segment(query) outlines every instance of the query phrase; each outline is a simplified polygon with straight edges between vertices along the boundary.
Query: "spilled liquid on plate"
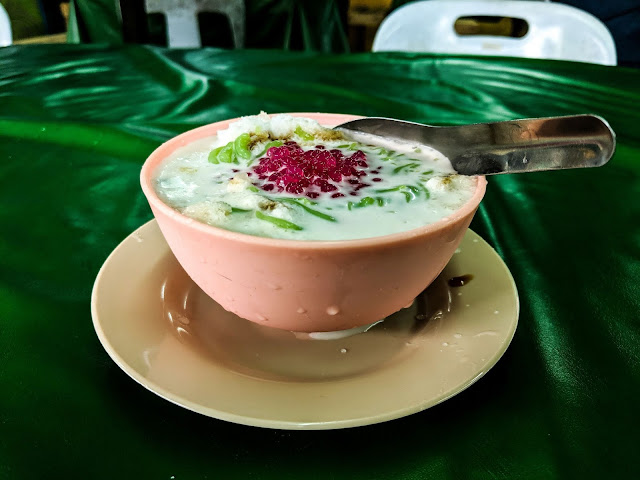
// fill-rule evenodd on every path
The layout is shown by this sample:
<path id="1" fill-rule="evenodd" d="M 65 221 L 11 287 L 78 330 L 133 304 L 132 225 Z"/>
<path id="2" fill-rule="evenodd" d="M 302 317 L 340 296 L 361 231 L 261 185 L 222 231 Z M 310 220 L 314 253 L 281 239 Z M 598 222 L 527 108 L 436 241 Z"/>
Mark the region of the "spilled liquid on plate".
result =
<path id="1" fill-rule="evenodd" d="M 449 287 L 456 288 L 461 287 L 469 283 L 475 277 L 471 274 L 466 274 L 464 275 L 458 276 L 450 278 L 447 282 L 449 286 Z"/>

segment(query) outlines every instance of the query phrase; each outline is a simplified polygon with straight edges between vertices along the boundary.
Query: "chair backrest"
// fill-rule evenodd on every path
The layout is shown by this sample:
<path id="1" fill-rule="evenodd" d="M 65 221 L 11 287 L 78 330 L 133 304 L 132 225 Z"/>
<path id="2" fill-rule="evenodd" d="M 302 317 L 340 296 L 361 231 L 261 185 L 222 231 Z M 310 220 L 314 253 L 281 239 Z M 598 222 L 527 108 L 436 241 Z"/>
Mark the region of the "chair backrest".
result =
<path id="1" fill-rule="evenodd" d="M 12 45 L 12 32 L 11 27 L 10 20 L 6 11 L 0 3 L 0 47 Z"/>
<path id="2" fill-rule="evenodd" d="M 245 33 L 245 6 L 243 0 L 145 0 L 146 13 L 161 13 L 165 15 L 167 26 L 168 47 L 186 48 L 201 47 L 202 43 L 199 35 L 198 20 L 198 12 L 214 12 L 223 14 L 228 18 L 231 28 L 235 48 L 243 48 Z"/>
<path id="3" fill-rule="evenodd" d="M 561 4 L 535 1 L 496 0 L 427 0 L 408 4 L 394 11 L 384 20 L 376 34 L 373 45 L 373 51 L 401 51 L 502 56 L 567 60 L 616 66 L 617 60 L 615 44 L 607 27 L 594 16 L 577 8 Z M 457 33 L 454 26 L 460 18 L 481 16 L 517 18 L 526 21 L 528 29 L 522 38 L 494 35 L 462 35 Z"/>

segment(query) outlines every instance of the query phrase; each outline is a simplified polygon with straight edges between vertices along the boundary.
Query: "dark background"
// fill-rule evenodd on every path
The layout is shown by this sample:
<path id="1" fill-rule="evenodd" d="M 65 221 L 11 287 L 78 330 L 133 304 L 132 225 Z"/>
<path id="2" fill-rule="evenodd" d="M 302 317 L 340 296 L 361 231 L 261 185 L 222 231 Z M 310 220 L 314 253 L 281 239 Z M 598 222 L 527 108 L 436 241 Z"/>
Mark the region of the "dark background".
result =
<path id="1" fill-rule="evenodd" d="M 350 0 L 245 0 L 247 18 L 246 31 L 246 48 L 269 48 L 340 53 L 360 49 L 360 45 L 349 44 L 347 37 Z M 558 2 L 577 7 L 599 18 L 610 29 L 616 44 L 619 65 L 640 67 L 640 0 L 563 0 Z M 65 23 L 60 11 L 60 4 L 70 0 L 0 0 L 10 15 L 15 39 L 39 35 L 59 33 L 65 31 Z M 80 40 L 84 43 L 122 43 L 123 37 L 119 24 L 115 9 L 116 0 L 75 0 L 76 25 Z M 200 19 L 203 45 L 227 48 L 232 47 L 229 27 L 225 18 L 216 14 L 203 14 Z M 145 19 L 134 19 L 140 26 L 136 42 L 146 43 L 164 46 L 166 29 L 162 16 L 152 15 Z M 126 10 L 123 14 L 129 17 L 142 9 L 143 0 L 125 0 Z M 392 0 L 390 11 L 408 3 L 413 0 Z"/>

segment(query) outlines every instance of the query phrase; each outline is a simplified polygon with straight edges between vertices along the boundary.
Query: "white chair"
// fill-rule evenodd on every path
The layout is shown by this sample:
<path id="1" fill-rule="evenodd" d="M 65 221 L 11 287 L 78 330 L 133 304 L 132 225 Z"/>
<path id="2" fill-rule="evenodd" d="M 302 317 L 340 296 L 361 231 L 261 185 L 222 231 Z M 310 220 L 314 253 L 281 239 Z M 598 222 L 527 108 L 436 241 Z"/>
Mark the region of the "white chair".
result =
<path id="1" fill-rule="evenodd" d="M 8 46 L 12 44 L 12 32 L 11 27 L 10 20 L 7 13 L 1 3 L 0 6 L 0 47 Z"/>
<path id="2" fill-rule="evenodd" d="M 174 48 L 188 48 L 201 47 L 198 24 L 198 12 L 215 12 L 224 14 L 228 19 L 230 24 L 235 48 L 240 48 L 244 46 L 245 26 L 245 6 L 243 0 L 145 0 L 146 13 L 160 13 L 165 15 L 167 27 L 168 46 Z"/>
<path id="3" fill-rule="evenodd" d="M 577 8 L 561 4 L 535 1 L 497 0 L 429 0 L 408 4 L 394 11 L 384 20 L 376 34 L 373 45 L 373 51 L 401 51 L 502 56 L 567 60 L 616 66 L 617 60 L 615 44 L 607 27 L 594 16 Z M 479 16 L 518 18 L 523 20 L 529 25 L 526 34 L 520 38 L 488 35 L 459 35 L 453 27 L 459 18 Z"/>

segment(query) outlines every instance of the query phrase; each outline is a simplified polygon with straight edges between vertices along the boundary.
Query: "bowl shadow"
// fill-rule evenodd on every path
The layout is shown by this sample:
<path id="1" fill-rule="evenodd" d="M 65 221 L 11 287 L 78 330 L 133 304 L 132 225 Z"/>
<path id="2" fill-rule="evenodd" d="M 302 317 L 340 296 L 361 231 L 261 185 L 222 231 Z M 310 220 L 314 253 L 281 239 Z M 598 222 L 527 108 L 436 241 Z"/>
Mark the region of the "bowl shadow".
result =
<path id="1" fill-rule="evenodd" d="M 437 330 L 451 308 L 451 294 L 447 281 L 450 276 L 446 270 L 407 307 L 373 325 L 364 332 L 340 338 L 320 340 L 308 335 L 259 325 L 244 319 L 226 310 L 202 291 L 190 278 L 175 259 L 165 275 L 161 297 L 165 322 L 173 334 L 208 361 L 218 363 L 240 374 L 264 380 L 294 382 L 310 382 L 333 381 L 362 375 L 391 363 L 403 360 L 415 351 L 415 346 Z"/>

